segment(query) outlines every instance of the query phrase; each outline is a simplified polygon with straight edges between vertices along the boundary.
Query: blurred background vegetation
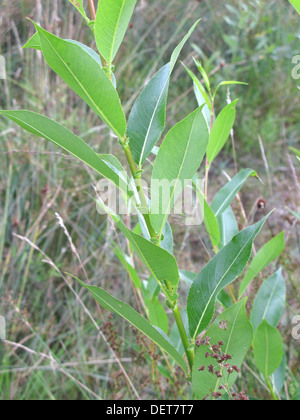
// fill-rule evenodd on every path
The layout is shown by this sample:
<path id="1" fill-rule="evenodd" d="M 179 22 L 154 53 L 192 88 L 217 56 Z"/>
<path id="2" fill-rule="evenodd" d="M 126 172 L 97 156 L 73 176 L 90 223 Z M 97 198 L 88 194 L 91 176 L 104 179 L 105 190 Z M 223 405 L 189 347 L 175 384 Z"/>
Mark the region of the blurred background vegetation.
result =
<path id="1" fill-rule="evenodd" d="M 125 243 L 108 221 L 96 212 L 92 186 L 97 180 L 94 173 L 50 144 L 26 133 L 5 120 L 0 119 L 0 313 L 7 317 L 7 338 L 20 346 L 0 345 L 0 399 L 61 399 L 190 398 L 190 390 L 180 372 L 170 376 L 159 362 L 162 354 L 124 322 L 97 307 L 94 301 L 65 273 L 71 273 L 92 283 L 113 291 L 115 296 L 136 306 L 136 298 L 126 272 L 111 249 L 111 240 Z M 200 59 L 214 86 L 226 79 L 246 82 L 250 85 L 230 87 L 230 99 L 240 98 L 234 137 L 212 168 L 211 195 L 226 182 L 226 174 L 233 175 L 236 168 L 250 167 L 259 172 L 263 182 L 249 181 L 241 195 L 248 217 L 260 217 L 256 204 L 261 197 L 266 200 L 266 211 L 276 207 L 277 211 L 261 239 L 261 243 L 285 229 L 287 246 L 280 262 L 284 267 L 289 292 L 288 304 L 300 315 L 299 224 L 286 207 L 299 211 L 300 192 L 296 162 L 289 152 L 288 146 L 299 147 L 299 106 L 300 98 L 297 81 L 292 78 L 292 58 L 299 53 L 300 18 L 286 0 L 226 0 L 139 0 L 131 24 L 116 62 L 116 74 L 122 102 L 127 114 L 144 85 L 157 70 L 168 61 L 173 49 L 195 20 L 202 17 L 202 22 L 181 55 L 181 60 L 195 72 L 193 57 Z M 92 35 L 68 0 L 0 0 L 0 54 L 6 58 L 8 80 L 0 80 L 0 108 L 23 108 L 42 113 L 60 122 L 84 138 L 93 148 L 102 153 L 115 153 L 123 160 L 118 145 L 102 122 L 47 67 L 40 52 L 22 49 L 22 45 L 34 32 L 33 26 L 25 17 L 30 17 L 58 36 L 75 39 L 95 48 Z M 175 224 L 176 253 L 182 268 L 198 272 L 208 259 L 209 243 L 201 227 L 191 230 Z M 190 78 L 179 62 L 172 78 L 168 104 L 167 129 L 197 107 Z M 288 308 L 280 329 L 285 339 L 288 362 L 288 374 L 284 392 L 289 399 L 295 397 L 299 384 L 299 349 L 291 337 L 291 313 Z M 250 355 L 238 385 L 253 398 L 269 399 L 268 391 L 261 384 Z M 59 213 L 79 255 L 72 253 L 70 242 L 54 213 Z M 218 111 L 225 105 L 228 92 L 225 87 L 218 96 L 216 106 Z M 96 329 L 90 318 L 97 319 L 102 333 Z M 74 295 L 79 294 L 81 305 Z"/>

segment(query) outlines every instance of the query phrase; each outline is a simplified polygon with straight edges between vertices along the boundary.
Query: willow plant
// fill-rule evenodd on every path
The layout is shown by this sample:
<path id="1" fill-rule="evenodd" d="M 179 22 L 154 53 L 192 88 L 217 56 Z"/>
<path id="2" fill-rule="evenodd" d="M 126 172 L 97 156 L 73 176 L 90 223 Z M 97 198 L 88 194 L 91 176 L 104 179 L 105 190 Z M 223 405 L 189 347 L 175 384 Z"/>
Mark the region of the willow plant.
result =
<path id="1" fill-rule="evenodd" d="M 240 231 L 231 204 L 247 179 L 258 175 L 253 169 L 244 169 L 232 178 L 215 196 L 211 204 L 208 203 L 208 184 L 211 166 L 229 138 L 236 116 L 237 101 L 231 102 L 216 116 L 215 97 L 221 87 L 235 82 L 223 82 L 214 89 L 208 76 L 200 63 L 196 61 L 200 77 L 187 69 L 193 81 L 199 107 L 174 126 L 166 135 L 160 147 L 157 147 L 165 129 L 167 100 L 171 76 L 181 51 L 200 22 L 195 23 L 173 52 L 168 63 L 159 70 L 146 85 L 127 118 L 122 107 L 114 71 L 114 60 L 122 42 L 136 4 L 136 0 L 100 0 L 96 11 L 93 1 L 89 0 L 91 20 L 87 14 L 83 0 L 70 0 L 94 34 L 98 52 L 74 40 L 64 40 L 50 33 L 34 22 L 36 33 L 24 47 L 40 50 L 48 64 L 112 131 L 125 155 L 130 173 L 126 172 L 116 156 L 97 154 L 86 142 L 69 130 L 48 117 L 26 110 L 7 110 L 0 113 L 31 133 L 48 140 L 76 157 L 114 185 L 137 211 L 139 224 L 132 231 L 117 213 L 102 202 L 102 206 L 114 221 L 150 274 L 149 282 L 142 282 L 134 266 L 128 261 L 125 251 L 116 247 L 115 251 L 128 272 L 145 303 L 145 316 L 99 287 L 88 285 L 77 279 L 94 297 L 101 306 L 124 318 L 160 347 L 173 361 L 165 366 L 173 369 L 177 365 L 183 370 L 193 387 L 193 395 L 199 399 L 246 399 L 245 392 L 231 392 L 245 357 L 252 346 L 257 367 L 275 399 L 279 395 L 284 367 L 283 343 L 277 327 L 285 302 L 285 286 L 281 268 L 265 281 L 253 304 L 250 319 L 246 310 L 246 291 L 259 272 L 279 256 L 284 246 L 284 234 L 280 234 L 265 245 L 252 260 L 245 276 L 238 282 L 250 259 L 254 241 L 266 222 L 268 215 L 259 222 Z M 201 203 L 204 223 L 215 255 L 199 274 L 179 270 L 173 251 L 172 229 L 169 223 L 169 215 L 183 189 L 185 180 L 190 181 L 193 192 Z M 155 157 L 151 181 L 151 194 L 149 198 L 143 187 L 143 173 L 150 155 Z M 189 290 L 186 306 L 179 307 L 180 285 L 182 281 Z M 168 198 L 164 197 L 157 185 L 165 181 L 170 185 Z M 197 174 L 200 167 L 205 169 L 204 190 L 200 186 Z M 170 329 L 167 313 L 172 311 L 176 328 Z M 161 303 L 161 295 L 165 298 L 166 306 Z M 163 357 L 159 364 L 166 363 Z M 215 317 L 217 306 L 219 315 Z"/>

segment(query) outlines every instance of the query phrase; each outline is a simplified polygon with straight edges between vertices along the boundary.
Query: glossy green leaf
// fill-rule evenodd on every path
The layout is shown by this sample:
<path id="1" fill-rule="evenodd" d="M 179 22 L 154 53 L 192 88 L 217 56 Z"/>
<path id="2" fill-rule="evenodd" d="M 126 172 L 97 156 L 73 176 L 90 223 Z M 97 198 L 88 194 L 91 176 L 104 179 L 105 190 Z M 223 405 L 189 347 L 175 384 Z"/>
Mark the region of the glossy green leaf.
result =
<path id="1" fill-rule="evenodd" d="M 249 285 L 256 276 L 274 260 L 283 252 L 285 246 L 284 233 L 285 232 L 281 232 L 280 234 L 273 238 L 263 246 L 255 256 L 252 261 L 244 278 L 240 286 L 239 291 L 239 297 L 241 297 L 246 290 Z"/>
<path id="2" fill-rule="evenodd" d="M 100 53 L 108 64 L 109 68 L 110 68 L 124 37 L 133 12 L 136 4 L 136 0 L 100 0 L 97 11 L 94 30 L 95 30 L 95 37 L 97 46 Z"/>
<path id="3" fill-rule="evenodd" d="M 134 160 L 138 165 L 142 165 L 159 139 L 165 127 L 166 113 L 166 107 L 169 83 L 170 69 L 170 64 L 167 64 L 151 79 L 135 103 L 130 114 L 128 121 L 128 127 L 127 134 L 130 140 L 130 144 Z"/>
<path id="4" fill-rule="evenodd" d="M 215 196 L 212 203 L 211 207 L 216 217 L 220 215 L 229 207 L 236 196 L 241 189 L 248 177 L 257 177 L 257 173 L 251 169 L 246 169 L 241 171 L 233 177 L 231 181 L 230 181 L 223 187 L 219 191 Z"/>
<path id="5" fill-rule="evenodd" d="M 109 78 L 92 56 L 78 45 L 72 41 L 65 41 L 51 34 L 35 24 L 37 30 L 39 34 L 44 57 L 51 68 L 74 90 L 121 139 L 124 137 L 126 129 L 126 122 L 124 113 L 117 93 Z"/>
<path id="6" fill-rule="evenodd" d="M 299 14 L 300 14 L 300 0 L 289 0 L 290 2 L 294 7 Z"/>
<path id="7" fill-rule="evenodd" d="M 263 374 L 266 379 L 275 372 L 277 368 L 281 365 L 283 357 L 283 343 L 281 335 L 277 329 L 269 325 L 267 321 L 263 320 L 262 322 L 256 330 L 254 336 L 253 344 L 254 346 L 254 353 L 255 363 L 259 371 Z"/>
<path id="8" fill-rule="evenodd" d="M 70 153 L 95 170 L 100 174 L 111 181 L 117 186 L 122 188 L 122 184 L 126 193 L 127 190 L 126 185 L 126 180 L 121 181 L 119 172 L 110 165 L 109 165 L 86 144 L 83 140 L 61 125 L 49 118 L 30 111 L 0 111 L 0 114 L 7 117 L 29 132 L 50 141 Z"/>
<path id="9" fill-rule="evenodd" d="M 223 148 L 229 137 L 235 121 L 236 115 L 236 107 L 238 99 L 225 107 L 218 116 L 215 121 L 212 129 L 210 135 L 209 144 L 207 150 L 207 158 L 209 163 L 211 164 L 219 153 Z"/>
<path id="10" fill-rule="evenodd" d="M 161 146 L 154 164 L 151 185 L 151 220 L 154 227 L 160 235 L 164 226 L 177 198 L 183 190 L 185 181 L 192 180 L 202 161 L 205 153 L 208 141 L 208 130 L 202 112 L 202 108 L 199 108 L 171 129 L 165 138 Z M 167 186 L 167 192 L 164 187 L 159 188 L 160 182 Z"/>
<path id="11" fill-rule="evenodd" d="M 207 331 L 205 335 L 210 337 L 211 345 L 218 345 L 218 341 L 223 341 L 222 352 L 231 355 L 232 359 L 228 362 L 240 368 L 245 357 L 251 345 L 253 337 L 253 329 L 246 315 L 246 299 L 237 303 L 217 317 Z M 224 394 L 226 390 L 218 390 L 221 385 L 232 387 L 237 378 L 238 374 L 235 372 L 228 376 L 226 368 L 220 366 L 215 359 L 205 357 L 206 352 L 211 353 L 210 346 L 202 345 L 196 349 L 195 358 L 192 375 L 193 388 L 197 398 L 201 400 L 208 395 L 208 399 L 212 399 L 211 392 L 220 392 Z M 214 374 L 210 373 L 208 369 L 209 364 L 213 366 L 215 371 L 219 370 L 223 378 L 219 378 Z M 226 330 L 220 328 L 220 323 L 226 323 L 227 327 Z M 204 365 L 206 370 L 202 371 L 197 370 Z"/>
<path id="12" fill-rule="evenodd" d="M 157 72 L 146 86 L 135 103 L 129 117 L 127 134 L 130 139 L 130 143 L 132 151 L 133 157 L 137 165 L 141 166 L 152 151 L 155 145 L 160 138 L 165 127 L 166 115 L 166 107 L 170 77 L 180 53 L 183 47 L 195 29 L 199 21 L 197 21 L 192 27 L 189 32 L 175 49 L 172 54 L 170 62 Z"/>
<path id="13" fill-rule="evenodd" d="M 90 286 L 78 280 L 82 286 L 86 288 L 93 296 L 100 305 L 107 309 L 110 309 L 125 319 L 163 349 L 168 355 L 172 357 L 181 368 L 187 373 L 187 366 L 183 358 L 166 338 L 144 318 L 137 312 L 127 304 L 113 297 L 108 293 L 102 289 L 94 286 Z"/>
<path id="14" fill-rule="evenodd" d="M 199 333 L 205 330 L 211 321 L 214 315 L 216 299 L 221 290 L 233 282 L 243 271 L 250 257 L 254 240 L 261 230 L 268 216 L 266 216 L 263 220 L 254 225 L 249 227 L 238 234 L 205 266 L 196 278 L 189 292 L 187 308 L 188 312 L 190 333 L 193 338 L 197 337 Z"/>
<path id="15" fill-rule="evenodd" d="M 278 271 L 266 280 L 265 280 L 258 293 L 253 304 L 253 308 L 251 314 L 251 320 L 254 330 L 259 326 L 264 319 L 272 326 L 275 327 L 277 326 L 282 314 L 285 305 L 286 295 L 286 288 L 285 281 L 282 274 L 282 269 L 279 269 Z"/>
<path id="16" fill-rule="evenodd" d="M 87 16 L 85 10 L 83 6 L 83 0 L 69 0 L 69 1 L 79 12 L 86 21 L 88 24 L 90 21 Z"/>

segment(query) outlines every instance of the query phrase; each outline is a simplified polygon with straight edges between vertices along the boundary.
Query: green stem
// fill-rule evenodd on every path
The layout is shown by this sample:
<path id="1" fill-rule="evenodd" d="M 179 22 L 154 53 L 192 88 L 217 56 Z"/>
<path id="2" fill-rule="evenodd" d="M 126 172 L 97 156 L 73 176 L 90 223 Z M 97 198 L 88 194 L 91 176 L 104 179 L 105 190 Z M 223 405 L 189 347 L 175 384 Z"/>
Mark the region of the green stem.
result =
<path id="1" fill-rule="evenodd" d="M 266 382 L 267 384 L 273 399 L 273 400 L 277 401 L 278 399 L 274 391 L 271 383 L 269 379 L 270 378 L 266 378 Z"/>
<path id="2" fill-rule="evenodd" d="M 180 335 L 184 348 L 188 361 L 190 369 L 192 370 L 193 365 L 194 361 L 194 353 L 193 349 L 189 349 L 190 345 L 189 341 L 182 319 L 178 306 L 176 305 L 177 306 L 173 308 L 173 312 L 174 316 Z"/>
<path id="3" fill-rule="evenodd" d="M 142 182 L 141 175 L 138 171 L 135 164 L 129 144 L 125 140 L 122 144 L 132 175 L 135 180 L 136 186 L 139 196 L 141 202 L 142 212 L 143 216 L 149 232 L 151 239 L 156 239 L 156 234 L 155 230 L 152 225 L 150 218 L 149 206 L 144 192 Z"/>

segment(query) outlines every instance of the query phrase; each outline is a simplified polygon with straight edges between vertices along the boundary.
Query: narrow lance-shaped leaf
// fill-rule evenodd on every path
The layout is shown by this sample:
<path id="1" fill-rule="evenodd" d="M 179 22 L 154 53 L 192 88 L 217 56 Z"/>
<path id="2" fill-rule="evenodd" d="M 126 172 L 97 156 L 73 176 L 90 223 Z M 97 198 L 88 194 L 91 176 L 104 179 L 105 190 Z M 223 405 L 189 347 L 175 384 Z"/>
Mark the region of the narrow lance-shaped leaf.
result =
<path id="1" fill-rule="evenodd" d="M 164 350 L 167 354 L 171 356 L 182 369 L 187 373 L 187 366 L 183 358 L 167 339 L 142 316 L 127 304 L 113 297 L 108 293 L 102 289 L 94 286 L 89 286 L 78 279 L 81 285 L 89 291 L 100 305 L 107 309 L 109 309 L 118 314 L 129 322 Z"/>
<path id="2" fill-rule="evenodd" d="M 255 331 L 253 343 L 254 347 L 254 353 L 255 363 L 260 372 L 263 374 L 267 380 L 271 374 L 272 375 L 281 364 L 283 357 L 283 343 L 281 335 L 277 329 L 269 325 L 267 321 L 263 320 L 259 327 Z"/>
<path id="3" fill-rule="evenodd" d="M 0 111 L 0 114 L 7 117 L 29 132 L 48 140 L 70 153 L 95 170 L 100 174 L 115 184 L 118 188 L 122 188 L 127 195 L 127 179 L 122 177 L 122 173 L 112 166 L 111 164 L 109 165 L 94 152 L 83 140 L 61 125 L 49 118 L 30 111 Z"/>
<path id="4" fill-rule="evenodd" d="M 186 35 L 174 50 L 171 57 L 170 64 L 170 72 L 172 73 L 173 70 L 180 54 L 182 50 L 182 49 L 193 33 L 198 24 L 201 20 L 202 19 L 199 19 L 193 24 L 189 31 Z"/>
<path id="5" fill-rule="evenodd" d="M 286 299 L 286 288 L 285 281 L 282 274 L 282 269 L 279 270 L 266 280 L 265 280 L 258 293 L 253 304 L 251 315 L 251 320 L 254 330 L 258 327 L 264 319 L 272 326 L 275 327 L 277 326 L 282 314 Z"/>
<path id="6" fill-rule="evenodd" d="M 100 53 L 108 64 L 109 68 L 110 68 L 124 37 L 126 31 L 136 4 L 136 0 L 100 0 L 99 3 L 95 23 L 95 37 L 97 46 Z"/>
<path id="7" fill-rule="evenodd" d="M 159 139 L 165 127 L 167 98 L 169 82 L 170 68 L 170 64 L 167 64 L 151 79 L 135 103 L 130 114 L 128 121 L 128 127 L 127 134 L 130 140 L 130 144 L 134 160 L 139 166 L 143 164 L 146 159 Z"/>
<path id="8" fill-rule="evenodd" d="M 239 291 L 239 297 L 241 297 L 254 278 L 265 268 L 283 252 L 285 245 L 284 232 L 282 232 L 273 238 L 262 247 L 258 252 L 253 259 L 245 276 L 240 286 Z"/>
<path id="9" fill-rule="evenodd" d="M 243 271 L 250 257 L 254 240 L 261 230 L 268 216 L 266 216 L 263 220 L 256 224 L 247 228 L 235 236 L 228 245 L 227 245 L 205 266 L 196 278 L 189 292 L 187 309 L 189 318 L 189 325 L 191 336 L 195 339 L 199 333 L 205 330 L 213 318 L 216 300 L 219 292 L 234 281 Z"/>
<path id="10" fill-rule="evenodd" d="M 35 24 L 37 30 L 39 34 L 43 53 L 46 60 L 50 67 L 75 91 L 120 138 L 124 137 L 126 129 L 126 122 L 124 113 L 117 93 L 109 78 L 96 61 L 81 47 L 72 41 L 65 41 L 51 34 Z"/>
<path id="11" fill-rule="evenodd" d="M 245 357 L 251 345 L 253 337 L 253 329 L 246 315 L 246 306 L 247 298 L 234 305 L 218 316 L 206 332 L 206 336 L 210 338 L 211 345 L 217 345 L 221 340 L 223 343 L 221 349 L 223 353 L 231 356 L 233 358 L 227 362 L 240 368 Z M 206 353 L 212 353 L 210 346 L 202 345 L 196 350 L 192 376 L 193 388 L 197 398 L 201 400 L 205 397 L 212 400 L 212 392 L 219 392 L 223 394 L 227 393 L 225 389 L 220 389 L 221 385 L 231 388 L 237 378 L 238 373 L 234 372 L 228 376 L 227 369 L 219 365 L 217 360 L 206 356 Z M 208 365 L 212 365 L 214 369 L 214 373 L 209 372 Z M 215 372 L 219 371 L 222 377 L 218 378 Z M 226 329 L 220 328 L 220 325 L 226 325 Z M 204 370 L 198 370 L 204 365 Z"/>
<path id="12" fill-rule="evenodd" d="M 151 188 L 151 220 L 154 227 L 160 235 L 176 200 L 185 187 L 184 183 L 190 180 L 192 185 L 192 180 L 203 159 L 208 142 L 209 133 L 200 107 L 170 130 L 163 142 L 155 161 L 152 175 Z"/>
<path id="13" fill-rule="evenodd" d="M 218 116 L 215 121 L 210 135 L 209 144 L 207 150 L 207 158 L 210 165 L 219 153 L 223 148 L 228 138 L 233 127 L 236 115 L 236 106 L 238 99 L 225 107 Z"/>
<path id="14" fill-rule="evenodd" d="M 170 77 L 180 53 L 183 47 L 195 29 L 199 21 L 197 21 L 173 52 L 170 62 L 158 71 L 148 83 L 135 103 L 130 114 L 128 121 L 128 128 L 127 135 L 130 139 L 130 143 L 132 151 L 133 157 L 137 165 L 141 166 L 149 155 L 160 138 L 165 127 L 166 115 L 166 108 L 169 84 Z"/>
<path id="15" fill-rule="evenodd" d="M 244 184 L 248 177 L 257 177 L 257 173 L 251 169 L 246 169 L 241 171 L 233 177 L 231 181 L 230 181 L 222 188 L 219 191 L 215 196 L 212 203 L 212 209 L 216 217 L 220 215 L 229 207 L 236 196 Z"/>

